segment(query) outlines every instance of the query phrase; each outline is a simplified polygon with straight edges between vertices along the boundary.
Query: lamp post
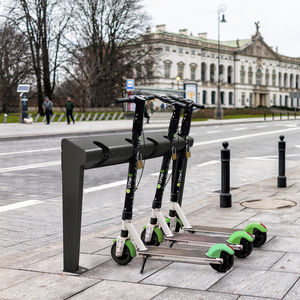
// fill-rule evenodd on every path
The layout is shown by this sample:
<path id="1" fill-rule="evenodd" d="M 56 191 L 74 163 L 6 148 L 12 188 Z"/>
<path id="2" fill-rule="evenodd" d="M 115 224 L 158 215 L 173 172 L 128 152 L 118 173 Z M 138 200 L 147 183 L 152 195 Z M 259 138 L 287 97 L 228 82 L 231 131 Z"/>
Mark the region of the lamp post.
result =
<path id="1" fill-rule="evenodd" d="M 177 86 L 178 91 L 179 89 L 179 83 L 181 79 L 180 76 L 176 76 Z"/>
<path id="2" fill-rule="evenodd" d="M 220 23 L 224 23 L 226 22 L 225 17 L 223 13 L 224 13 L 227 7 L 223 4 L 221 4 L 218 8 L 218 73 L 217 92 L 217 104 L 215 112 L 215 118 L 218 119 L 222 119 L 223 115 L 223 113 L 221 105 L 221 93 L 220 88 L 221 90 L 220 73 Z M 221 12 L 222 14 L 222 20 L 221 17 Z"/>

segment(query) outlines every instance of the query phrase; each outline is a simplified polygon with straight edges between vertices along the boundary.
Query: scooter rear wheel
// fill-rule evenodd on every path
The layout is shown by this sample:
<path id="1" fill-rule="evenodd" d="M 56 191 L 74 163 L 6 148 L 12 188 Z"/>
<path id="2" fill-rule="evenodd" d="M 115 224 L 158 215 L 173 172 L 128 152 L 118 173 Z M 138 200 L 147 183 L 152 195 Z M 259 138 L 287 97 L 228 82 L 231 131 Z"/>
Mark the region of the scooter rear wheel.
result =
<path id="1" fill-rule="evenodd" d="M 120 265 L 125 265 L 129 263 L 132 259 L 133 258 L 130 254 L 130 251 L 126 244 L 124 246 L 123 252 L 122 256 L 118 257 L 116 255 L 116 243 L 114 243 L 111 248 L 111 255 L 114 261 Z"/>
<path id="2" fill-rule="evenodd" d="M 267 238 L 267 232 L 262 232 L 256 228 L 253 231 L 253 236 L 254 234 L 255 238 L 253 242 L 253 246 L 255 247 L 259 247 L 263 245 L 266 242 Z"/>
<path id="3" fill-rule="evenodd" d="M 235 256 L 239 258 L 244 258 L 248 257 L 251 253 L 253 249 L 253 242 L 251 242 L 245 239 L 246 238 L 241 238 L 240 243 L 243 247 L 243 248 L 244 249 L 235 251 Z"/>
<path id="4" fill-rule="evenodd" d="M 146 229 L 144 229 L 141 234 L 141 238 L 145 245 L 149 245 L 158 246 L 160 245 L 160 243 L 158 239 L 158 237 L 155 231 L 153 231 L 152 236 L 150 242 L 145 242 L 145 239 Z"/>
<path id="5" fill-rule="evenodd" d="M 223 264 L 210 264 L 212 268 L 218 272 L 222 272 L 222 273 L 226 272 L 231 269 L 234 263 L 234 256 L 229 254 L 226 252 L 222 251 L 219 257 L 223 259 Z"/>

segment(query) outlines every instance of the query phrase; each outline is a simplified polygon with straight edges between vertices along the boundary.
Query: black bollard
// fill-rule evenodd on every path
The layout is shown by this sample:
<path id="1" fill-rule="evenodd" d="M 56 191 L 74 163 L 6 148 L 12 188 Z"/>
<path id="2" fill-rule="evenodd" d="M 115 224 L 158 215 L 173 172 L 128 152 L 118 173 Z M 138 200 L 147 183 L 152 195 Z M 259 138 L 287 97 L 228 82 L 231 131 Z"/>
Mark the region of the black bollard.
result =
<path id="1" fill-rule="evenodd" d="M 282 113 L 280 113 L 280 121 L 282 118 Z"/>
<path id="2" fill-rule="evenodd" d="M 221 186 L 220 203 L 220 207 L 226 208 L 227 207 L 231 207 L 232 205 L 232 201 L 230 191 L 230 149 L 227 149 L 229 145 L 227 141 L 222 144 L 224 148 L 224 149 L 221 150 Z"/>
<path id="3" fill-rule="evenodd" d="M 266 121 L 266 113 L 264 113 L 264 121 Z"/>
<path id="4" fill-rule="evenodd" d="M 289 112 L 287 112 L 287 118 L 289 121 Z"/>
<path id="5" fill-rule="evenodd" d="M 272 113 L 272 120 L 274 120 L 274 113 Z"/>
<path id="6" fill-rule="evenodd" d="M 296 119 L 296 112 L 294 112 L 294 119 Z"/>
<path id="7" fill-rule="evenodd" d="M 284 137 L 282 134 L 280 137 L 280 141 L 278 142 L 278 146 L 279 154 L 278 152 L 279 164 L 279 175 L 277 178 L 277 187 L 286 187 L 286 183 L 285 168 L 285 156 L 286 142 L 284 141 Z"/>

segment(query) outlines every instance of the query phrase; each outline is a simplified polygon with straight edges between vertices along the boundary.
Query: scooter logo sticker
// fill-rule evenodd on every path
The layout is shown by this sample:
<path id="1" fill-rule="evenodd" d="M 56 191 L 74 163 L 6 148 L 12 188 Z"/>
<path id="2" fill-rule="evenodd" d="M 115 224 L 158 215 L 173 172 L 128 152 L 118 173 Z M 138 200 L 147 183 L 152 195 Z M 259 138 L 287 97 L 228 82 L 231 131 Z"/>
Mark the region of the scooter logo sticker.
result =
<path id="1" fill-rule="evenodd" d="M 177 183 L 177 187 L 180 187 L 182 178 L 182 170 L 179 170 L 179 177 Z"/>
<path id="2" fill-rule="evenodd" d="M 162 182 L 164 177 L 165 170 L 163 169 L 161 169 L 160 174 L 158 181 L 157 188 L 160 189 L 161 187 Z"/>
<path id="3" fill-rule="evenodd" d="M 131 192 L 132 177 L 133 175 L 132 174 L 128 174 L 127 188 L 126 191 L 127 194 Z"/>

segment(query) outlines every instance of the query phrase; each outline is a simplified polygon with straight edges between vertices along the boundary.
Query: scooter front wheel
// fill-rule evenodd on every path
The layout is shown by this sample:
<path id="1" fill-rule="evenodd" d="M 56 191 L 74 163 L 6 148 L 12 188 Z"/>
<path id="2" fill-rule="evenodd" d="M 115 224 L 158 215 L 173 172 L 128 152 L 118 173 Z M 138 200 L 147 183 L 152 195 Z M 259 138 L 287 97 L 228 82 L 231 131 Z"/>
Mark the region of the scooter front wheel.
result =
<path id="1" fill-rule="evenodd" d="M 210 264 L 212 268 L 218 272 L 222 272 L 222 273 L 226 272 L 231 269 L 234 263 L 234 256 L 224 251 L 222 251 L 219 257 L 223 259 L 223 264 Z"/>
<path id="2" fill-rule="evenodd" d="M 244 247 L 242 248 L 244 249 L 235 251 L 235 256 L 239 258 L 244 258 L 248 257 L 251 253 L 253 249 L 253 242 L 251 242 L 245 239 L 246 238 L 241 238 L 240 243 L 238 243 Z"/>
<path id="3" fill-rule="evenodd" d="M 132 259 L 133 258 L 130 253 L 130 251 L 127 245 L 125 243 L 122 256 L 118 257 L 116 255 L 116 243 L 114 243 L 111 248 L 111 255 L 114 261 L 120 265 L 125 265 L 129 263 Z"/>
<path id="4" fill-rule="evenodd" d="M 253 242 L 253 246 L 255 247 L 259 247 L 261 246 L 266 242 L 267 238 L 267 232 L 262 232 L 258 229 L 256 227 L 253 231 L 253 236 L 254 234 L 255 238 Z"/>
<path id="5" fill-rule="evenodd" d="M 145 245 L 159 246 L 160 245 L 159 238 L 155 231 L 153 231 L 151 238 L 152 239 L 148 242 L 145 242 L 145 240 L 146 228 L 142 231 L 141 236 L 141 238 Z"/>

